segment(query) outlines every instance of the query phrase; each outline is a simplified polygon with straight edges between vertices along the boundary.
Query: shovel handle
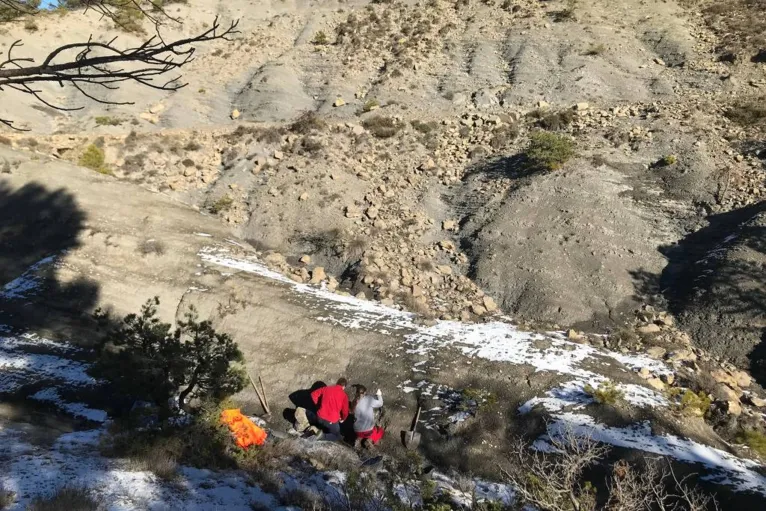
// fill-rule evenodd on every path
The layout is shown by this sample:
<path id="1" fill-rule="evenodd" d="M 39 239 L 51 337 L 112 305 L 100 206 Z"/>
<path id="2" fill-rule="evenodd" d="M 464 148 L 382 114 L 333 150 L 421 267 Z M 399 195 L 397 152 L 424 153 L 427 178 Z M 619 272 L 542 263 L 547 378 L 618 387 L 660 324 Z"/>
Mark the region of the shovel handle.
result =
<path id="1" fill-rule="evenodd" d="M 414 437 L 419 419 L 419 418 L 421 411 L 421 406 L 418 406 L 417 413 L 416 412 L 415 422 L 414 422 L 410 437 L 410 443 L 411 443 Z"/>

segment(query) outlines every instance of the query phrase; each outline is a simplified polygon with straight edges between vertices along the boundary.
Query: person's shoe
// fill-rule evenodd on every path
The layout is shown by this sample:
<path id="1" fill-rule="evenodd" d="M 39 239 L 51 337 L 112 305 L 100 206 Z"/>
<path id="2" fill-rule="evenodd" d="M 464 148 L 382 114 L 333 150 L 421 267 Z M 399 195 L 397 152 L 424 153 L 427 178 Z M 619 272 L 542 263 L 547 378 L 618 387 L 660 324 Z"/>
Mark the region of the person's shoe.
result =
<path id="1" fill-rule="evenodd" d="M 366 450 L 370 450 L 373 448 L 373 444 L 370 439 L 366 438 L 362 440 L 361 445 L 362 449 Z"/>

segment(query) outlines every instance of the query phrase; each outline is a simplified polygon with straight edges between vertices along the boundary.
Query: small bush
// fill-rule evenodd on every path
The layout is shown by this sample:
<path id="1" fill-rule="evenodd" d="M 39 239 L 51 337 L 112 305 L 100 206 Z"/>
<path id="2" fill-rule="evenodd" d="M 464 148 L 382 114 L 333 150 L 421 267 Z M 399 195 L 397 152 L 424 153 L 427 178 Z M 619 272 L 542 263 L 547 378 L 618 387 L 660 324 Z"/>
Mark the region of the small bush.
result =
<path id="1" fill-rule="evenodd" d="M 685 415 L 703 417 L 708 413 L 712 401 L 704 391 L 700 391 L 696 393 L 689 389 L 673 388 L 669 390 L 669 395 L 676 409 Z"/>
<path id="2" fill-rule="evenodd" d="M 514 125 L 504 125 L 494 131 L 492 138 L 490 141 L 490 146 L 495 150 L 501 150 L 507 147 L 517 138 L 519 133 L 518 128 Z"/>
<path id="3" fill-rule="evenodd" d="M 371 99 L 366 101 L 363 107 L 363 112 L 369 112 L 380 107 L 380 104 L 378 100 L 374 99 Z"/>
<path id="4" fill-rule="evenodd" d="M 559 22 L 572 21 L 576 21 L 576 15 L 575 11 L 577 6 L 576 0 L 567 0 L 565 8 L 559 11 L 552 13 L 554 21 Z"/>
<path id="5" fill-rule="evenodd" d="M 424 134 L 429 134 L 438 127 L 438 124 L 434 121 L 426 123 L 419 120 L 412 120 L 411 123 L 412 127 L 417 131 Z"/>
<path id="6" fill-rule="evenodd" d="M 39 30 L 39 28 L 35 21 L 32 19 L 27 19 L 24 24 L 24 29 L 29 32 L 35 32 Z"/>
<path id="7" fill-rule="evenodd" d="M 95 116 L 95 122 L 97 126 L 117 126 L 123 123 L 124 120 L 117 118 L 109 116 Z"/>
<path id="8" fill-rule="evenodd" d="M 225 211 L 229 210 L 233 204 L 233 199 L 228 195 L 224 195 L 207 206 L 208 211 L 214 214 L 218 214 Z"/>
<path id="9" fill-rule="evenodd" d="M 525 154 L 529 161 L 530 165 L 534 168 L 547 171 L 552 171 L 560 169 L 567 161 L 575 155 L 575 147 L 574 143 L 570 138 L 552 133 L 541 131 L 532 134 L 528 145 Z"/>
<path id="10" fill-rule="evenodd" d="M 174 455 L 166 450 L 159 448 L 159 445 L 154 448 L 147 450 L 139 455 L 129 458 L 130 463 L 129 468 L 133 471 L 146 471 L 151 472 L 164 481 L 171 481 L 178 478 L 178 464 Z"/>
<path id="11" fill-rule="evenodd" d="M 200 150 L 202 147 L 200 144 L 195 141 L 190 141 L 182 148 L 186 151 L 192 151 L 192 152 Z"/>
<path id="12" fill-rule="evenodd" d="M 103 150 L 95 144 L 90 144 L 80 157 L 79 164 L 82 166 L 103 174 L 112 174 L 109 168 L 105 166 L 105 154 Z"/>
<path id="13" fill-rule="evenodd" d="M 16 493 L 14 492 L 0 487 L 0 510 L 4 510 L 10 507 L 15 502 L 16 498 Z"/>
<path id="14" fill-rule="evenodd" d="M 725 113 L 726 117 L 739 124 L 745 126 L 754 126 L 762 123 L 766 126 L 766 96 L 757 100 L 746 102 L 741 102 L 729 108 Z"/>
<path id="15" fill-rule="evenodd" d="M 606 46 L 603 44 L 591 44 L 588 49 L 584 53 L 584 55 L 589 56 L 595 56 L 600 55 L 606 51 Z"/>
<path id="16" fill-rule="evenodd" d="M 677 163 L 677 157 L 674 155 L 666 155 L 659 159 L 654 165 L 656 167 L 666 167 L 674 165 Z"/>
<path id="17" fill-rule="evenodd" d="M 624 392 L 618 388 L 615 383 L 607 380 L 600 383 L 596 389 L 590 385 L 585 385 L 584 390 L 589 395 L 594 398 L 597 403 L 602 404 L 608 404 L 612 405 L 624 399 Z"/>
<path id="18" fill-rule="evenodd" d="M 12 141 L 8 138 L 3 136 L 0 136 L 0 144 L 10 146 L 12 145 Z"/>
<path id="19" fill-rule="evenodd" d="M 323 148 L 323 144 L 319 139 L 307 136 L 302 138 L 300 147 L 302 152 L 311 153 L 315 153 L 319 151 Z"/>
<path id="20" fill-rule="evenodd" d="M 564 129 L 572 123 L 575 119 L 576 115 L 574 111 L 569 109 L 551 113 L 538 109 L 529 114 L 530 117 L 538 119 L 537 126 L 549 131 L 558 131 Z"/>
<path id="21" fill-rule="evenodd" d="M 762 457 L 766 457 L 766 434 L 760 431 L 754 430 L 743 430 L 736 438 L 736 442 L 746 445 L 759 455 Z"/>
<path id="22" fill-rule="evenodd" d="M 139 243 L 137 250 L 140 254 L 145 256 L 150 254 L 159 255 L 163 255 L 165 252 L 165 245 L 162 241 L 153 239 L 147 239 Z"/>
<path id="23" fill-rule="evenodd" d="M 295 121 L 290 125 L 289 130 L 295 133 L 307 135 L 314 131 L 321 131 L 326 128 L 326 123 L 320 118 L 319 118 L 315 112 L 310 111 L 304 113 Z M 278 140 L 281 140 L 281 134 L 280 132 Z"/>
<path id="24" fill-rule="evenodd" d="M 380 116 L 375 116 L 363 121 L 363 126 L 372 133 L 372 135 L 378 138 L 390 138 L 397 134 L 402 126 L 392 118 Z"/>
<path id="25" fill-rule="evenodd" d="M 329 43 L 329 39 L 327 35 L 322 31 L 320 31 L 316 33 L 312 42 L 315 45 L 328 45 Z"/>
<path id="26" fill-rule="evenodd" d="M 66 487 L 59 490 L 53 495 L 49 497 L 40 497 L 33 499 L 26 509 L 28 511 L 99 511 L 105 508 L 99 500 L 92 497 L 86 489 L 70 487 Z"/>
<path id="27" fill-rule="evenodd" d="M 189 158 L 185 158 L 181 163 L 183 166 L 187 168 L 196 166 L 195 165 L 195 161 Z"/>
<path id="28" fill-rule="evenodd" d="M 118 6 L 112 18 L 116 25 L 123 31 L 136 34 L 144 34 L 145 32 L 143 25 L 144 14 L 138 6 L 130 2 L 126 2 Z"/>

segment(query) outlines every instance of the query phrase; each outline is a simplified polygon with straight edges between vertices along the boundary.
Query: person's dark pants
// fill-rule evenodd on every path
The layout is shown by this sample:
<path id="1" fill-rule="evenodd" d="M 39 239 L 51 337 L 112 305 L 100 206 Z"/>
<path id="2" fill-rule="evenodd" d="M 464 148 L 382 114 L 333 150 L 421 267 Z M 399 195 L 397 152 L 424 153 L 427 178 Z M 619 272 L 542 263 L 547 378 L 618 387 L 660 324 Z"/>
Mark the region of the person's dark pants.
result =
<path id="1" fill-rule="evenodd" d="M 321 418 L 317 418 L 317 424 L 325 433 L 334 435 L 338 438 L 341 438 L 341 433 L 340 424 L 336 422 L 337 423 L 331 423 Z"/>

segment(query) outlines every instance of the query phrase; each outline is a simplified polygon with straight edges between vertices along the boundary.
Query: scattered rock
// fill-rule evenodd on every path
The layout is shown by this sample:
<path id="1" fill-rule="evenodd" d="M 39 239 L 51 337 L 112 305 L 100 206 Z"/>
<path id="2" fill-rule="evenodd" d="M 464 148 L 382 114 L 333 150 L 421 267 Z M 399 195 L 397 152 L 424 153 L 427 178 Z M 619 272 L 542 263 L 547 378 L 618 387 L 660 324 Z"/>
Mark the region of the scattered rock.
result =
<path id="1" fill-rule="evenodd" d="M 363 215 L 362 214 L 360 209 L 354 206 L 346 206 L 345 211 L 345 216 L 348 218 L 359 218 Z"/>
<path id="2" fill-rule="evenodd" d="M 300 262 L 304 264 L 309 264 L 311 263 L 311 259 L 310 255 L 305 254 L 300 258 Z"/>
<path id="3" fill-rule="evenodd" d="M 487 311 L 490 312 L 494 312 L 498 310 L 498 306 L 493 298 L 485 295 L 483 298 L 483 304 Z"/>
<path id="4" fill-rule="evenodd" d="M 338 97 L 333 104 L 334 107 L 340 107 L 345 105 L 346 103 L 344 99 L 340 97 Z"/>
<path id="5" fill-rule="evenodd" d="M 652 346 L 646 350 L 647 355 L 655 359 L 660 360 L 665 356 L 667 352 L 665 348 L 658 346 Z"/>
<path id="6" fill-rule="evenodd" d="M 373 219 L 377 218 L 379 214 L 379 210 L 376 206 L 372 206 L 367 209 L 365 213 L 368 218 Z"/>
<path id="7" fill-rule="evenodd" d="M 577 111 L 584 111 L 589 109 L 589 103 L 585 102 L 579 102 L 581 103 L 576 103 L 573 108 Z"/>
<path id="8" fill-rule="evenodd" d="M 487 313 L 487 309 L 483 306 L 482 305 L 472 304 L 471 309 L 472 313 L 478 316 L 483 316 Z"/>
<path id="9" fill-rule="evenodd" d="M 306 191 L 299 196 L 299 201 L 304 201 L 308 200 L 309 196 L 309 195 Z"/>
<path id="10" fill-rule="evenodd" d="M 476 107 L 480 109 L 484 109 L 499 105 L 499 100 L 496 93 L 489 89 L 485 89 L 476 92 L 473 97 L 474 103 Z"/>
<path id="11" fill-rule="evenodd" d="M 446 220 L 442 222 L 442 228 L 445 230 L 454 230 L 456 227 L 456 222 L 452 220 Z"/>
<path id="12" fill-rule="evenodd" d="M 661 330 L 660 326 L 652 323 L 642 326 L 637 329 L 637 332 L 641 334 L 648 335 L 659 333 Z"/>
<path id="13" fill-rule="evenodd" d="M 657 390 L 662 391 L 665 389 L 665 383 L 659 378 L 654 377 L 652 378 L 647 378 L 646 383 L 652 387 Z"/>
<path id="14" fill-rule="evenodd" d="M 321 282 L 327 278 L 325 271 L 323 267 L 315 267 L 311 273 L 311 278 L 310 283 L 317 284 Z"/>
<path id="15" fill-rule="evenodd" d="M 271 264 L 276 265 L 281 265 L 286 264 L 286 258 L 281 254 L 277 252 L 273 252 L 268 254 L 264 257 L 264 261 Z"/>
<path id="16" fill-rule="evenodd" d="M 275 152 L 274 150 L 273 156 L 276 160 L 280 160 L 284 158 L 284 154 L 282 151 L 276 150 Z"/>
<path id="17" fill-rule="evenodd" d="M 233 109 L 230 115 L 230 117 L 233 121 L 234 120 L 238 119 L 241 115 L 240 111 L 237 109 Z"/>

